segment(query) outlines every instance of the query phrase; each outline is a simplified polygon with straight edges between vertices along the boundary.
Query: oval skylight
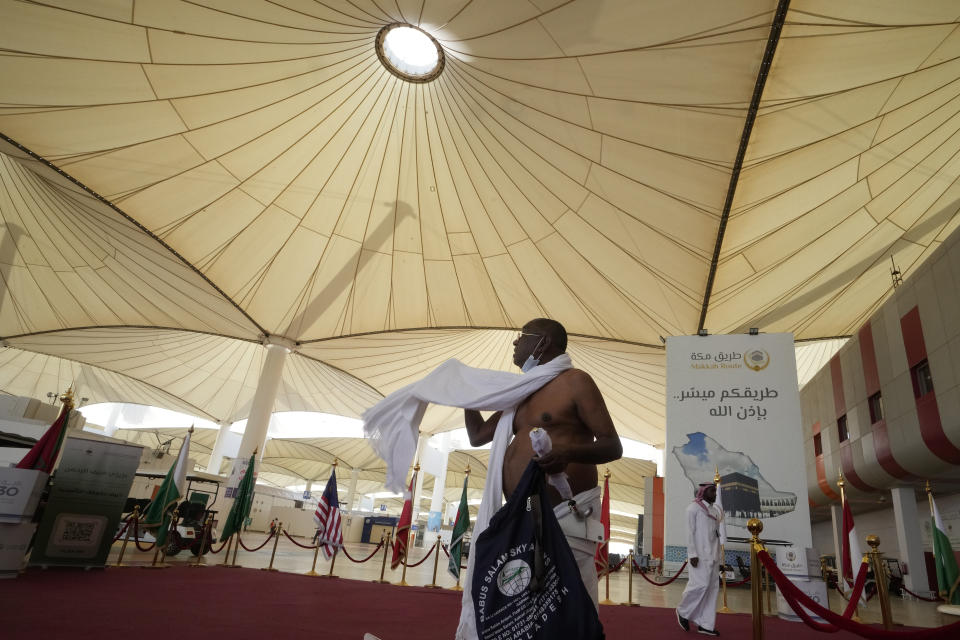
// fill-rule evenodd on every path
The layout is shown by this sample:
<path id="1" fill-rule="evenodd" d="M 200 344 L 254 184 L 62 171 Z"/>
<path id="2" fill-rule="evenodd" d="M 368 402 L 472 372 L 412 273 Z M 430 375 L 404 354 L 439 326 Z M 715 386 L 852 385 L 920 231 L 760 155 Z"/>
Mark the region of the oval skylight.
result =
<path id="1" fill-rule="evenodd" d="M 443 69 L 444 63 L 443 52 L 438 42 L 424 31 L 413 26 L 401 24 L 393 24 L 383 28 L 378 35 L 376 43 L 377 53 L 382 63 L 394 74 L 404 79 L 415 82 L 427 82 L 437 77 Z"/>

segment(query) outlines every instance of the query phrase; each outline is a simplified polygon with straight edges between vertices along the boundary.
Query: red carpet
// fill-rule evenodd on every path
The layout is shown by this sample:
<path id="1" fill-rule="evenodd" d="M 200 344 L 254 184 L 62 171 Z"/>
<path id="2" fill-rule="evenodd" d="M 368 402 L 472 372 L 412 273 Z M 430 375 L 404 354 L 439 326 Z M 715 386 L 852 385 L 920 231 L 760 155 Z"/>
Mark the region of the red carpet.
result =
<path id="1" fill-rule="evenodd" d="M 361 640 L 366 631 L 386 640 L 452 640 L 459 615 L 460 594 L 450 591 L 376 584 L 344 579 L 325 579 L 249 569 L 177 567 L 154 571 L 132 568 L 88 572 L 66 569 L 32 570 L 16 579 L 0 581 L 0 637 L 138 640 L 246 639 L 271 640 L 278 638 L 342 639 Z M 601 618 L 609 640 L 637 638 L 691 640 L 705 636 L 680 630 L 671 609 L 601 606 Z M 767 617 L 766 637 L 772 640 L 793 640 L 816 637 L 845 640 L 857 637 L 849 633 L 819 634 L 800 624 Z M 751 618 L 745 614 L 719 615 L 717 624 L 724 638 L 751 638 Z"/>

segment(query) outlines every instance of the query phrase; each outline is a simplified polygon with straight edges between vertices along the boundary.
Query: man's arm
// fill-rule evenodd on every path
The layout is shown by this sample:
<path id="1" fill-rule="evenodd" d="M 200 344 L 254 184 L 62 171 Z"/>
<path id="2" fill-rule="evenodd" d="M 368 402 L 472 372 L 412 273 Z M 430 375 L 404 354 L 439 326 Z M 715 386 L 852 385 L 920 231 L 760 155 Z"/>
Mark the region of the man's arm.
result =
<path id="1" fill-rule="evenodd" d="M 471 446 L 477 447 L 491 442 L 497 425 L 502 414 L 502 411 L 495 412 L 488 419 L 484 420 L 480 412 L 475 410 L 464 409 L 465 425 Z"/>
<path id="2" fill-rule="evenodd" d="M 622 444 L 598 387 L 591 377 L 585 371 L 573 370 L 568 374 L 571 396 L 574 401 L 579 418 L 586 428 L 590 430 L 594 437 L 594 442 L 583 444 L 572 444 L 561 447 L 555 447 L 552 451 L 537 459 L 541 467 L 546 473 L 559 473 L 571 462 L 596 465 L 619 459 L 622 455 Z"/>

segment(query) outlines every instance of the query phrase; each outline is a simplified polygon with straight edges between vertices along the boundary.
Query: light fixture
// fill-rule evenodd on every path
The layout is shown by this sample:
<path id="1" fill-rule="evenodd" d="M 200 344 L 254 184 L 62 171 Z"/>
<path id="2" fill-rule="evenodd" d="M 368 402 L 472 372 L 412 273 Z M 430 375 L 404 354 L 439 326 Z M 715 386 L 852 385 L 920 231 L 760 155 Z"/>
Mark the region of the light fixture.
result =
<path id="1" fill-rule="evenodd" d="M 421 83 L 430 81 L 438 77 L 444 68 L 445 60 L 442 48 L 432 36 L 417 27 L 407 24 L 395 23 L 383 27 L 377 35 L 375 47 L 381 63 L 393 74 L 407 81 Z"/>
<path id="2" fill-rule="evenodd" d="M 754 336 L 758 335 L 760 330 L 756 327 L 752 327 L 750 328 L 749 329 L 749 335 Z"/>
<path id="3" fill-rule="evenodd" d="M 707 330 L 705 329 L 699 329 L 697 333 L 697 335 L 701 337 L 705 337 L 709 335 Z"/>

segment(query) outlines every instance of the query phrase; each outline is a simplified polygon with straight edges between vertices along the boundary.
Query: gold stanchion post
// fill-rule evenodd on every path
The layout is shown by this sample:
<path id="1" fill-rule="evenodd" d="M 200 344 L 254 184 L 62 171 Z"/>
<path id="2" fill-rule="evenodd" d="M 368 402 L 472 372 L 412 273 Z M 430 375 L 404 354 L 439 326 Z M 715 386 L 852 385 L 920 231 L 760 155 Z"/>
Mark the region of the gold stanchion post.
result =
<path id="1" fill-rule="evenodd" d="M 335 562 L 339 552 L 339 547 L 336 547 L 331 558 L 331 563 L 327 574 L 321 577 L 328 578 L 337 578 L 340 577 L 333 574 Z"/>
<path id="2" fill-rule="evenodd" d="M 412 544 L 411 540 L 412 526 L 414 518 L 414 510 L 417 503 L 415 493 L 416 489 L 415 485 L 411 497 L 411 526 L 407 531 L 402 534 L 398 529 L 398 540 L 400 535 L 404 535 L 406 540 L 404 557 L 401 558 L 402 570 L 401 580 L 396 586 L 410 586 L 405 580 L 407 565 L 407 561 L 409 557 Z M 419 462 L 416 462 L 414 469 L 415 476 L 419 472 L 420 468 Z"/>
<path id="3" fill-rule="evenodd" d="M 762 573 L 758 553 L 763 548 L 758 535 L 763 531 L 763 524 L 759 519 L 753 518 L 748 521 L 747 528 L 751 534 L 750 553 L 752 619 L 753 627 L 752 640 L 763 640 L 764 634 L 762 582 Z"/>
<path id="4" fill-rule="evenodd" d="M 626 606 L 638 606 L 640 605 L 632 602 L 632 584 L 633 580 L 632 575 L 633 571 L 634 559 L 633 550 L 631 549 L 628 555 L 628 601 L 622 604 Z"/>
<path id="5" fill-rule="evenodd" d="M 731 611 L 727 603 L 727 584 L 726 571 L 724 568 L 726 564 L 725 551 L 725 547 L 722 543 L 720 556 L 722 589 L 722 605 L 718 610 L 719 613 L 730 613 Z M 714 483 L 719 494 L 720 489 L 719 485 L 721 480 L 719 472 L 718 464 L 715 468 L 715 472 Z M 721 514 L 721 519 L 725 518 L 725 514 Z"/>
<path id="6" fill-rule="evenodd" d="M 892 630 L 893 626 L 892 615 L 889 599 L 888 584 L 888 578 L 885 563 L 878 549 L 880 542 L 879 536 L 870 534 L 866 538 L 867 543 L 871 549 L 869 554 L 873 569 L 877 591 L 877 596 L 880 601 L 881 613 L 885 630 Z"/>
<path id="7" fill-rule="evenodd" d="M 129 520 L 123 543 L 116 562 L 114 566 L 116 567 L 129 566 L 122 563 L 123 558 L 132 532 L 136 526 L 139 518 L 139 505 L 135 505 L 134 510 Z"/>
<path id="8" fill-rule="evenodd" d="M 283 530 L 282 527 L 282 522 L 278 522 L 275 533 L 275 539 L 273 547 L 269 564 L 267 568 L 260 570 L 273 571 L 278 571 L 273 566 L 276 552 L 280 536 Z"/>
<path id="9" fill-rule="evenodd" d="M 233 552 L 233 556 L 231 564 L 227 566 L 229 566 L 232 568 L 237 568 L 241 566 L 237 562 L 237 557 L 239 549 L 241 545 L 240 542 L 241 542 L 240 533 L 238 530 L 236 534 L 236 539 Z"/>
<path id="10" fill-rule="evenodd" d="M 424 586 L 427 588 L 441 588 L 436 582 L 439 557 L 440 543 L 440 535 L 438 531 L 434 547 L 434 560 L 432 580 L 430 584 Z"/>
<path id="11" fill-rule="evenodd" d="M 189 566 L 196 567 L 203 567 L 207 566 L 203 557 L 206 552 L 206 547 L 207 539 L 212 525 L 213 515 L 208 515 L 201 532 L 201 539 L 199 553 L 198 552 L 196 563 Z"/>
<path id="12" fill-rule="evenodd" d="M 161 549 L 159 542 L 155 543 L 156 550 L 151 565 L 144 566 L 143 568 L 155 569 L 164 568 L 168 568 L 171 566 L 165 562 L 166 552 L 166 542 Z M 171 522 L 167 536 L 169 537 L 170 533 L 176 530 L 176 523 L 179 516 L 178 509 L 175 508 L 171 514 Z"/>
<path id="13" fill-rule="evenodd" d="M 313 558 L 312 566 L 310 571 L 305 573 L 304 575 L 316 577 L 321 575 L 315 571 L 318 558 L 320 547 L 319 540 L 315 548 L 315 552 Z"/>
<path id="14" fill-rule="evenodd" d="M 610 599 L 609 586 L 610 575 L 609 554 L 609 541 L 607 541 L 607 565 L 604 572 L 605 586 L 605 599 L 599 602 L 599 604 L 610 605 L 616 604 Z M 604 478 L 605 482 L 603 486 L 608 487 L 608 481 L 611 475 L 609 469 L 605 469 Z M 631 572 L 632 574 L 632 567 Z"/>
<path id="15" fill-rule="evenodd" d="M 380 576 L 379 580 L 373 580 L 374 583 L 389 583 L 384 578 L 385 566 L 386 564 L 388 551 L 390 547 L 390 543 L 392 536 L 392 532 L 387 532 L 385 540 L 384 548 L 384 552 L 383 556 L 381 569 Z M 385 539 L 381 538 L 381 542 Z"/>

